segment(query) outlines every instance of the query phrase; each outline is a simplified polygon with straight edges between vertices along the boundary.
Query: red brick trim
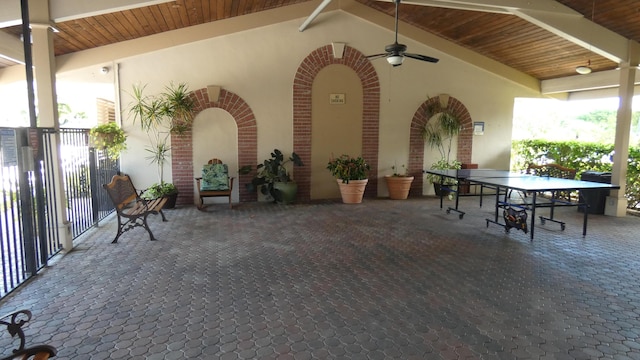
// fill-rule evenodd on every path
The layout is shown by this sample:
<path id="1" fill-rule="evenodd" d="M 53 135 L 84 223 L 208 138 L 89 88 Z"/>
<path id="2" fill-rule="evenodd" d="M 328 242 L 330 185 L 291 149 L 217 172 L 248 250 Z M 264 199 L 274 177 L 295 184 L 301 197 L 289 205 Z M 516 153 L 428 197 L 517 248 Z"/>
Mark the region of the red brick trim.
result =
<path id="1" fill-rule="evenodd" d="M 410 173 L 420 179 L 424 178 L 422 177 L 424 158 L 424 140 L 422 136 L 422 130 L 429 120 L 426 117 L 427 108 L 430 104 L 440 100 L 440 97 L 432 97 L 425 101 L 416 111 L 412 121 L 410 133 L 410 152 L 408 168 Z M 466 107 L 460 101 L 453 97 L 449 97 L 447 108 L 449 109 L 460 118 L 462 125 L 462 130 L 458 135 L 457 160 L 463 163 L 471 163 L 472 153 L 473 132 L 472 125 L 472 119 Z M 423 192 L 423 181 L 414 181 L 411 187 L 410 196 L 422 196 Z"/>
<path id="2" fill-rule="evenodd" d="M 235 119 L 238 130 L 238 162 L 239 166 L 246 164 L 257 164 L 257 127 L 255 117 L 249 105 L 240 97 L 234 93 L 221 89 L 218 101 L 214 102 L 209 100 L 207 89 L 203 88 L 192 92 L 196 104 L 194 112 L 197 114 L 208 108 L 219 108 L 227 111 Z M 172 152 L 172 162 L 173 182 L 179 190 L 178 204 L 193 204 L 195 195 L 193 191 L 194 178 L 192 133 L 190 129 L 182 135 L 171 134 Z M 256 201 L 256 193 L 249 193 L 243 185 L 251 180 L 252 174 L 240 175 L 233 185 L 239 189 L 239 202 Z"/>
<path id="3" fill-rule="evenodd" d="M 309 54 L 301 63 L 296 73 L 293 85 L 293 130 L 294 150 L 302 159 L 306 166 L 294 169 L 295 173 L 295 178 L 298 183 L 298 198 L 301 202 L 310 200 L 311 165 L 311 106 L 312 86 L 314 79 L 322 68 L 334 64 L 346 65 L 354 70 L 361 80 L 363 92 L 362 157 L 370 164 L 372 174 L 365 192 L 366 197 L 377 197 L 377 189 L 379 126 L 380 92 L 379 80 L 376 72 L 370 61 L 366 59 L 364 54 L 353 48 L 345 46 L 343 57 L 339 59 L 334 58 L 331 44 L 317 49 Z"/>

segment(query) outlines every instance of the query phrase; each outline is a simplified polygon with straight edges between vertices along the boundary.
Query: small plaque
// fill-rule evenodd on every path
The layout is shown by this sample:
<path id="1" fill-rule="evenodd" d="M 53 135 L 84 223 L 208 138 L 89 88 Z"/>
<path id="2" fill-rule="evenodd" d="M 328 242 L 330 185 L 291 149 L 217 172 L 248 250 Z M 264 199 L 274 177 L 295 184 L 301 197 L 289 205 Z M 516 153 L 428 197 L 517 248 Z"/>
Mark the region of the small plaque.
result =
<path id="1" fill-rule="evenodd" d="M 339 93 L 341 94 L 330 94 L 330 104 L 335 105 L 340 105 L 345 104 L 345 94 L 343 93 Z"/>
<path id="2" fill-rule="evenodd" d="M 484 127 L 485 123 L 483 122 L 474 122 L 474 135 L 483 135 L 484 133 Z"/>

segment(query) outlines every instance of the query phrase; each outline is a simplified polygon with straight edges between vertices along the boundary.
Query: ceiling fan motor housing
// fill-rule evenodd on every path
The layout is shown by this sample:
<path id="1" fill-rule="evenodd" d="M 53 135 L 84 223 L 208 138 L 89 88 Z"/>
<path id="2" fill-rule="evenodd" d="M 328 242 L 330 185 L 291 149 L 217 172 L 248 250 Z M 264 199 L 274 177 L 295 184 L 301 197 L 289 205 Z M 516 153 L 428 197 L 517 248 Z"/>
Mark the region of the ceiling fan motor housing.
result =
<path id="1" fill-rule="evenodd" d="M 407 51 L 407 46 L 403 44 L 396 43 L 385 46 L 385 50 L 387 53 L 396 54 L 402 54 Z"/>

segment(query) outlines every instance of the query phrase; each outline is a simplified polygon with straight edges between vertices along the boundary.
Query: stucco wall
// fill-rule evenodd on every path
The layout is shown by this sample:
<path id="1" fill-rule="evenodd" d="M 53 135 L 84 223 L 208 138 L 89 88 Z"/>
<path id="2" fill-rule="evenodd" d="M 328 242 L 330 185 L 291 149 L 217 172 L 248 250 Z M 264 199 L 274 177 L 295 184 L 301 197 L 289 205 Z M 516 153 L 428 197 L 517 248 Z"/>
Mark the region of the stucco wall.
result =
<path id="1" fill-rule="evenodd" d="M 338 10 L 301 34 L 298 30 L 299 20 L 287 22 L 167 49 L 118 61 L 122 103 L 124 107 L 131 100 L 127 93 L 135 84 L 147 84 L 148 93 L 159 93 L 168 82 L 186 82 L 192 90 L 217 85 L 236 94 L 249 104 L 256 118 L 258 161 L 266 158 L 275 147 L 289 154 L 293 148 L 292 124 L 293 114 L 292 81 L 301 61 L 316 48 L 335 42 L 342 42 L 366 54 L 379 53 L 385 44 L 392 42 L 393 33 Z M 390 67 L 383 58 L 372 62 L 380 82 L 379 178 L 392 172 L 391 165 L 407 163 L 409 154 L 409 131 L 414 112 L 427 98 L 441 94 L 450 94 L 465 105 L 474 121 L 483 121 L 486 125 L 484 135 L 473 137 L 472 161 L 483 167 L 508 168 L 512 118 L 513 98 L 521 96 L 537 96 L 531 92 L 464 62 L 401 37 L 400 41 L 407 44 L 411 52 L 427 54 L 441 59 L 436 65 L 407 59 L 401 67 Z M 145 138 L 124 116 L 124 126 L 131 139 L 130 150 L 123 155 L 123 169 L 134 176 L 143 187 L 155 181 L 154 170 L 140 154 L 144 152 Z M 237 164 L 237 150 L 221 142 L 218 148 L 213 140 L 205 151 Z M 386 186 L 380 180 L 377 194 L 386 196 Z M 194 149 L 197 158 L 208 158 L 201 150 L 197 144 Z M 423 166 L 427 167 L 435 160 L 425 157 Z M 172 173 L 168 166 L 166 179 L 171 179 Z"/>

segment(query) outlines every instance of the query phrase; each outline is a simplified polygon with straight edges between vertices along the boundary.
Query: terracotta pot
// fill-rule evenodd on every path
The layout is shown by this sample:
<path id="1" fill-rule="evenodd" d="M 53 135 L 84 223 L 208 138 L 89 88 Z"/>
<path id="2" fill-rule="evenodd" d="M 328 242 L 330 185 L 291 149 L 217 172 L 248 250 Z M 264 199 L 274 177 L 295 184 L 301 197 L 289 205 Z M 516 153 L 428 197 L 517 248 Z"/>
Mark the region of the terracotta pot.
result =
<path id="1" fill-rule="evenodd" d="M 389 193 L 390 199 L 399 200 L 407 199 L 412 181 L 414 180 L 414 176 L 396 176 L 386 175 L 385 178 Z"/>
<path id="2" fill-rule="evenodd" d="M 368 183 L 368 179 L 362 180 L 350 180 L 348 184 L 347 183 L 343 183 L 341 179 L 337 179 L 338 186 L 339 186 L 342 198 L 343 203 L 350 204 L 361 203 L 367 183 Z"/>

